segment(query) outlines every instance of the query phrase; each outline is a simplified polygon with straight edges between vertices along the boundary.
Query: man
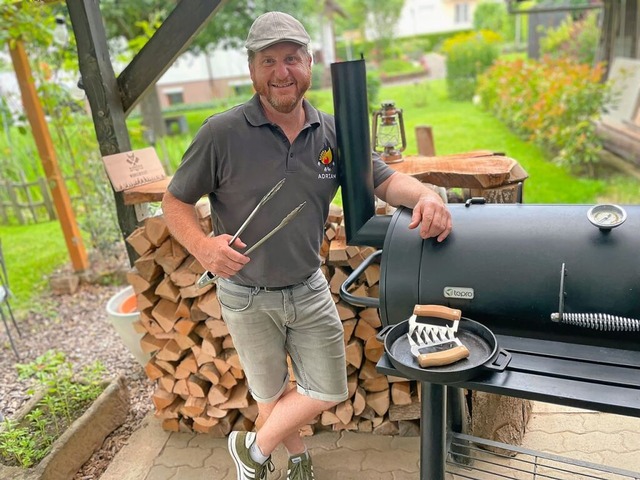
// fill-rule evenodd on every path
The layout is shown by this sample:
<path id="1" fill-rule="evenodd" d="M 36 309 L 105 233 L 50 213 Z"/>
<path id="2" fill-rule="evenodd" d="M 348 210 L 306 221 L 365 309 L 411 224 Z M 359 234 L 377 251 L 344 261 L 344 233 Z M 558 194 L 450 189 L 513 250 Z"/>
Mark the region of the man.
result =
<path id="1" fill-rule="evenodd" d="M 237 468 L 237 480 L 264 479 L 274 468 L 269 456 L 282 443 L 289 453 L 288 480 L 313 480 L 313 465 L 298 430 L 325 410 L 345 400 L 348 395 L 342 325 L 321 269 L 319 254 L 330 203 L 338 188 L 337 175 L 325 174 L 335 170 L 336 133 L 333 117 L 316 110 L 303 97 L 310 85 L 312 58 L 307 48 L 311 39 L 301 23 L 286 13 L 270 12 L 255 19 L 246 41 L 250 73 L 256 93 L 250 101 L 207 119 L 186 152 L 164 198 L 163 211 L 171 233 L 209 271 L 218 275 L 217 292 L 222 311 L 243 367 L 251 393 L 259 405 L 259 432 L 231 432 L 228 446 Z M 413 178 L 394 172 L 377 157 L 373 158 L 375 195 L 392 204 L 414 208 L 410 228 L 417 228 L 421 237 L 445 240 L 451 229 L 451 215 L 438 194 Z M 209 196 L 215 236 L 208 236 L 200 229 L 193 204 L 205 194 Z M 229 241 L 265 193 L 283 178 L 287 181 L 246 228 L 231 246 Z M 306 201 L 299 215 L 248 257 L 240 253 L 274 228 L 294 207 Z M 291 361 L 298 388 L 287 390 L 289 381 L 287 353 Z"/>

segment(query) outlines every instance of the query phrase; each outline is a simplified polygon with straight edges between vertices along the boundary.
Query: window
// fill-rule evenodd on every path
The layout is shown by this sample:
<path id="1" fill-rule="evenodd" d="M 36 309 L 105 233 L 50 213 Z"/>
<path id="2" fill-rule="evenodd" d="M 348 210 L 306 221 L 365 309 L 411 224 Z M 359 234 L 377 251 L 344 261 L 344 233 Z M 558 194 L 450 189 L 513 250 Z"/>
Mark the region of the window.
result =
<path id="1" fill-rule="evenodd" d="M 469 23 L 469 3 L 456 3 L 455 6 L 455 17 L 454 22 L 458 24 L 461 23 Z"/>
<path id="2" fill-rule="evenodd" d="M 167 93 L 167 97 L 169 104 L 169 105 L 173 105 L 180 104 L 184 103 L 183 92 L 181 91 L 179 92 L 175 92 Z"/>

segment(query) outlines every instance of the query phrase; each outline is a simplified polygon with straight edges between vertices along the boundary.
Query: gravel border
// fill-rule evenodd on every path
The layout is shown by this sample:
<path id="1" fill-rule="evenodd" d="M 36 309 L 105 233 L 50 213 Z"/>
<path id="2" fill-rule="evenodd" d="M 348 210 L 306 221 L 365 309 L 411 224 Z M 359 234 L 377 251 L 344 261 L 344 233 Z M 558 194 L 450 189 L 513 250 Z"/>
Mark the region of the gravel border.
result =
<path id="1" fill-rule="evenodd" d="M 20 338 L 11 324 L 11 332 L 21 357 L 21 363 L 29 363 L 50 349 L 62 351 L 77 370 L 98 360 L 103 364 L 110 377 L 123 376 L 129 392 L 131 405 L 125 423 L 113 432 L 73 478 L 73 480 L 98 480 L 115 455 L 125 444 L 133 432 L 140 427 L 142 420 L 153 408 L 151 397 L 155 386 L 146 376 L 142 367 L 121 341 L 109 321 L 106 311 L 107 301 L 126 285 L 106 286 L 82 283 L 74 294 L 56 296 L 47 295 L 40 298 L 37 304 L 45 307 L 34 308 L 17 321 L 22 334 Z M 19 380 L 15 366 L 18 362 L 12 350 L 3 325 L 0 330 L 0 416 L 11 418 L 30 397 L 29 389 L 33 386 L 31 381 Z"/>

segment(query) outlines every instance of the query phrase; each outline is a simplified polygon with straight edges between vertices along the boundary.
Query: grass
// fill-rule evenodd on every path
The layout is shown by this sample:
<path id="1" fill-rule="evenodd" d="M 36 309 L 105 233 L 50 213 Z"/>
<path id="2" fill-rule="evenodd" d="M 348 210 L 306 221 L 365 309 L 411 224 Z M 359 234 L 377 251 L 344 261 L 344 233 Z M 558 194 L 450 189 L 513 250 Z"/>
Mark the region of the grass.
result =
<path id="1" fill-rule="evenodd" d="M 437 154 L 441 155 L 483 149 L 502 152 L 519 162 L 529 175 L 524 184 L 524 202 L 529 203 L 564 204 L 608 202 L 634 204 L 640 203 L 640 191 L 637 180 L 610 172 L 598 179 L 584 178 L 573 175 L 566 169 L 552 163 L 546 153 L 531 143 L 516 136 L 496 119 L 470 102 L 453 102 L 447 98 L 444 80 L 435 80 L 399 86 L 382 86 L 378 101 L 393 100 L 403 112 L 408 144 L 405 154 L 416 154 L 415 127 L 419 125 L 431 125 Z M 47 276 L 68 259 L 62 234 L 57 221 L 43 224 L 15 227 L 0 226 L 0 231 L 8 267 L 11 285 L 15 295 L 14 304 L 24 308 L 46 288 Z M 164 138 L 155 146 L 170 175 L 180 162 L 180 157 L 190 142 L 192 133 Z M 190 129 L 193 133 L 214 110 L 209 107 L 179 113 L 186 117 Z M 321 110 L 333 113 L 331 90 L 315 90 L 309 93 L 313 103 Z M 139 118 L 129 118 L 128 123 L 132 137 L 133 148 L 148 147 L 139 133 Z M 217 111 L 233 106 L 230 102 L 220 105 Z"/>

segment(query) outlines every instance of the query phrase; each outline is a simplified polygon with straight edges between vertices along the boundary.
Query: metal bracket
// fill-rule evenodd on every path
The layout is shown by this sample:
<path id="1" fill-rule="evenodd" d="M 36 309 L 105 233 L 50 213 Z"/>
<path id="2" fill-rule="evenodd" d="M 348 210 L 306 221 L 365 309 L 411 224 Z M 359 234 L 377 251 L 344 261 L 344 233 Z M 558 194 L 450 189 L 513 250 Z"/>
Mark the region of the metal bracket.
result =
<path id="1" fill-rule="evenodd" d="M 136 216 L 137 222 L 141 222 L 150 217 L 154 216 L 152 212 L 149 207 L 149 203 L 142 203 L 140 204 L 135 204 L 134 209 Z"/>
<path id="2" fill-rule="evenodd" d="M 565 281 L 565 277 L 567 276 L 567 272 L 565 263 L 562 263 L 561 270 L 560 283 L 559 296 L 559 300 L 558 313 L 551 313 L 551 321 L 558 322 L 562 321 L 564 312 L 564 301 L 566 296 L 565 287 L 564 289 Z"/>

